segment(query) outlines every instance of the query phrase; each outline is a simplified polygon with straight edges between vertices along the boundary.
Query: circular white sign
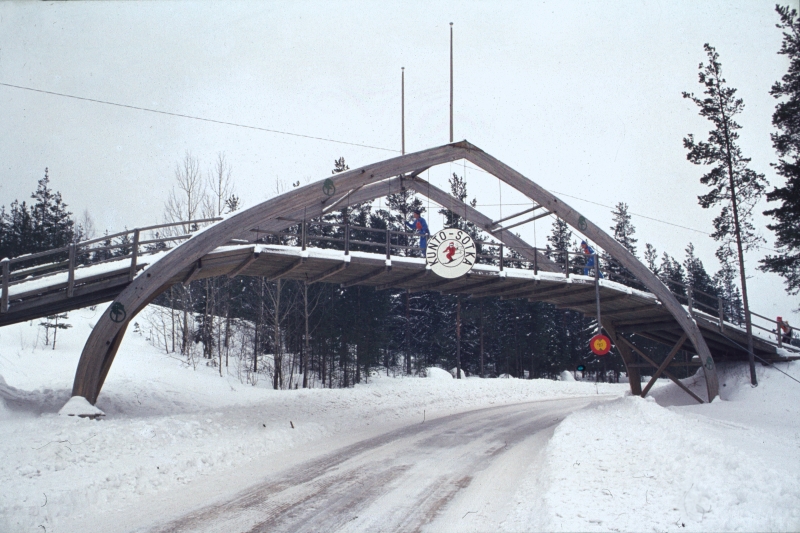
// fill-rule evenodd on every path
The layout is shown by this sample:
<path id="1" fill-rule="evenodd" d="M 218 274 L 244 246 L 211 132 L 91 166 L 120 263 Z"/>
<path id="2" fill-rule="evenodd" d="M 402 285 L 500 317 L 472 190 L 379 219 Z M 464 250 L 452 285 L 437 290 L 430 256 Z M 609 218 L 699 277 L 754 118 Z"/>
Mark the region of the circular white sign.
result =
<path id="1" fill-rule="evenodd" d="M 456 278 L 462 276 L 470 271 L 476 261 L 476 247 L 472 238 L 463 230 L 452 228 L 448 228 L 431 235 L 428 241 L 426 251 L 426 264 L 431 267 L 434 273 L 445 278 Z"/>

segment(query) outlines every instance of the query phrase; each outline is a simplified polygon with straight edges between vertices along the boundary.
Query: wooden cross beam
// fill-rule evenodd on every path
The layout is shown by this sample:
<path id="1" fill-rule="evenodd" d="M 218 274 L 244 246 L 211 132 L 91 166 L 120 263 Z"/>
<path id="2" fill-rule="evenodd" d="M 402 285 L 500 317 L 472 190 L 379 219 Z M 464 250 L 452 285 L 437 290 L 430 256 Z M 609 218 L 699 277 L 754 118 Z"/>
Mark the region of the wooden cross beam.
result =
<path id="1" fill-rule="evenodd" d="M 497 283 L 504 280 L 505 278 L 497 276 L 493 276 L 488 279 L 467 286 L 461 287 L 447 292 L 455 294 L 473 294 L 476 289 Z M 483 278 L 482 276 L 477 279 Z"/>
<path id="2" fill-rule="evenodd" d="M 577 285 L 569 284 L 566 286 L 550 287 L 543 289 L 536 289 L 532 292 L 526 294 L 526 297 L 534 301 L 550 300 L 567 296 L 578 294 L 593 292 L 594 288 L 593 284 Z"/>
<path id="3" fill-rule="evenodd" d="M 642 351 L 621 335 L 620 334 L 617 338 L 637 353 L 650 364 L 653 368 L 657 368 L 658 366 L 655 362 Z M 689 389 L 681 382 L 671 374 L 664 369 L 663 374 L 673 381 L 677 385 L 701 404 L 705 402 L 698 396 Z"/>
<path id="4" fill-rule="evenodd" d="M 188 275 L 184 279 L 182 283 L 184 287 L 188 287 L 191 282 L 197 278 L 200 274 L 202 270 L 202 259 L 198 259 L 194 264 Z"/>
<path id="5" fill-rule="evenodd" d="M 639 322 L 627 324 L 617 324 L 617 329 L 622 332 L 629 333 L 649 332 L 654 331 L 669 330 L 680 329 L 680 325 L 674 320 L 667 320 L 669 321 L 649 322 Z"/>
<path id="6" fill-rule="evenodd" d="M 592 299 L 588 299 L 575 301 L 570 301 L 562 303 L 557 305 L 558 308 L 573 307 L 581 307 L 589 305 L 596 305 L 596 298 Z M 628 298 L 630 296 L 627 294 L 617 294 L 615 295 L 607 296 L 599 298 L 602 303 L 610 302 Z"/>
<path id="7" fill-rule="evenodd" d="M 408 282 L 421 278 L 428 276 L 430 271 L 429 269 L 424 269 L 426 270 L 419 271 L 394 281 L 391 281 L 381 285 L 375 286 L 376 290 L 382 290 L 399 287 Z"/>
<path id="8" fill-rule="evenodd" d="M 389 272 L 392 267 L 386 266 L 374 270 L 356 278 L 347 282 L 340 284 L 340 288 L 345 288 L 353 286 L 375 278 L 379 276 L 385 272 Z"/>
<path id="9" fill-rule="evenodd" d="M 473 294 L 474 297 L 487 296 L 497 296 L 501 297 L 507 294 L 516 293 L 524 289 L 529 291 L 532 290 L 533 279 L 519 283 L 516 283 L 508 287 L 493 291 L 491 289 L 482 291 L 478 294 Z"/>
<path id="10" fill-rule="evenodd" d="M 260 255 L 257 253 L 253 252 L 248 258 L 241 262 L 238 266 L 234 267 L 231 271 L 226 274 L 226 277 L 232 278 L 238 275 L 242 272 L 254 262 L 255 262 Z"/>
<path id="11" fill-rule="evenodd" d="M 309 285 L 324 280 L 349 267 L 350 263 L 348 262 L 344 262 L 341 264 L 333 267 L 317 275 L 307 279 L 306 282 Z"/>
<path id="12" fill-rule="evenodd" d="M 300 258 L 293 262 L 289 265 L 272 274 L 268 277 L 268 281 L 273 281 L 284 276 L 289 273 L 301 266 L 305 262 L 305 258 Z"/>
<path id="13" fill-rule="evenodd" d="M 602 318 L 609 317 L 609 318 L 627 314 L 631 314 L 638 313 L 642 311 L 650 310 L 654 310 L 654 311 L 659 309 L 659 304 L 654 300 L 653 303 L 646 305 L 639 306 L 630 308 L 604 312 Z"/>
<path id="14" fill-rule="evenodd" d="M 658 368 L 642 392 L 642 397 L 645 397 L 662 373 L 667 367 L 688 338 L 688 336 L 684 333 Z"/>

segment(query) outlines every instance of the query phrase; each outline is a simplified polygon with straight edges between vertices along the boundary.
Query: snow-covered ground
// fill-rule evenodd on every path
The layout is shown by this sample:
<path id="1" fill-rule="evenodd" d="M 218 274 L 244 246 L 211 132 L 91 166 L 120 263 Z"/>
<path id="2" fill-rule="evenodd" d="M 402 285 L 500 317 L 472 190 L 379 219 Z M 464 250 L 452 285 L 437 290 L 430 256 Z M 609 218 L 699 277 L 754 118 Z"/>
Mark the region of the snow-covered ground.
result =
<path id="1" fill-rule="evenodd" d="M 319 448 L 331 450 L 422 421 L 484 407 L 560 398 L 591 397 L 592 404 L 562 420 L 538 454 L 518 454 L 519 470 L 527 472 L 506 515 L 481 527 L 517 531 L 548 530 L 800 530 L 800 384 L 769 368 L 758 367 L 761 387 L 750 389 L 745 367 L 720 368 L 723 399 L 710 405 L 691 405 L 676 387 L 662 382 L 654 391 L 655 400 L 628 397 L 626 385 L 541 380 L 481 379 L 452 380 L 445 371 L 431 372 L 428 378 L 371 377 L 369 383 L 345 390 L 270 390 L 265 380 L 255 386 L 240 383 L 235 374 L 221 379 L 216 368 L 200 366 L 195 370 L 149 345 L 142 335 L 129 331 L 109 375 L 97 405 L 108 415 L 100 422 L 56 414 L 69 397 L 79 353 L 91 327 L 104 308 L 70 312 L 71 329 L 60 331 L 56 350 L 43 346 L 43 330 L 36 321 L 0 329 L 0 531 L 83 531 L 91 524 L 105 531 L 128 531 L 149 522 L 143 519 L 165 499 L 179 499 L 189 509 L 201 505 L 199 485 L 215 484 L 218 493 L 234 493 L 260 480 L 265 471 L 283 468 L 296 453 Z M 787 373 L 800 376 L 800 364 L 781 364 Z"/>

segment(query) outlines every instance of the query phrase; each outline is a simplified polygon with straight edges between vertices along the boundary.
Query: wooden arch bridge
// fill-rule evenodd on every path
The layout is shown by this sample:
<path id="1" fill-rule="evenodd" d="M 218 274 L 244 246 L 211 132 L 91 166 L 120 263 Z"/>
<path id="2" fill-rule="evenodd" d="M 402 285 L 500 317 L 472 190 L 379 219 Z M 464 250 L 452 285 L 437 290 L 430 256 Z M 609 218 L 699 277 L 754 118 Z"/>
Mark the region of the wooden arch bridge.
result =
<path id="1" fill-rule="evenodd" d="M 529 245 L 510 229 L 552 213 L 598 246 L 632 277 L 614 281 L 601 278 L 599 285 L 602 324 L 623 358 L 633 394 L 646 395 L 659 376 L 668 377 L 699 402 L 711 401 L 719 394 L 715 360 L 747 360 L 747 338 L 742 328 L 724 310 L 722 300 L 684 286 L 667 286 L 610 236 L 556 196 L 472 144 L 462 141 L 353 169 L 291 191 L 221 219 L 198 220 L 140 228 L 46 252 L 2 260 L 2 299 L 0 303 L 0 326 L 114 300 L 93 329 L 85 345 L 76 372 L 72 394 L 95 403 L 130 321 L 147 305 L 172 285 L 209 277 L 246 275 L 319 282 L 447 293 L 478 297 L 524 298 L 594 315 L 596 280 L 576 270 L 570 254 L 553 255 Z M 408 188 L 463 216 L 491 237 L 479 243 L 478 263 L 468 275 L 453 279 L 438 278 L 426 265 L 424 259 L 397 252 L 409 249 L 406 233 L 344 225 L 333 238 L 317 221 L 333 210 L 400 192 Z M 418 177 L 430 167 L 465 159 L 516 189 L 532 201 L 532 208 L 496 221 Z M 754 336 L 754 354 L 769 363 L 798 356 L 796 350 L 780 344 L 767 321 L 763 336 Z M 669 371 L 681 365 L 702 367 L 705 380 L 705 398 L 690 390 Z M 657 358 L 632 344 L 630 335 L 638 335 L 672 347 L 667 357 Z M 639 372 L 642 368 L 652 369 L 652 377 L 643 390 Z M 679 362 L 674 358 L 681 349 L 697 355 L 690 361 Z M 169 235 L 142 238 L 159 230 Z M 111 238 L 122 238 L 123 243 L 111 244 Z M 198 223 L 211 223 L 198 231 Z"/>

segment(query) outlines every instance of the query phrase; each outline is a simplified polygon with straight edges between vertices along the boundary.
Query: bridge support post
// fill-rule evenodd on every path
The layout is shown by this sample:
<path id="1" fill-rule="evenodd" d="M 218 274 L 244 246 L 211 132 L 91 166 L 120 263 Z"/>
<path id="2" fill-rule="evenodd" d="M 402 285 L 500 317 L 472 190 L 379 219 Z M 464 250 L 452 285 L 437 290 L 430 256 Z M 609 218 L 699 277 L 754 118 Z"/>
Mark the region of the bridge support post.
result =
<path id="1" fill-rule="evenodd" d="M 641 381 L 641 376 L 639 368 L 631 366 L 635 361 L 633 353 L 629 346 L 619 340 L 614 324 L 609 320 L 602 321 L 602 326 L 609 335 L 620 354 L 625 365 L 630 388 L 633 395 L 640 396 L 642 392 Z"/>
<path id="2" fill-rule="evenodd" d="M 10 269 L 10 259 L 5 258 L 1 261 L 2 265 L 2 298 L 0 301 L 0 312 L 8 312 L 9 301 Z"/>
<path id="3" fill-rule="evenodd" d="M 67 294 L 67 298 L 71 298 L 74 292 L 76 253 L 76 244 L 71 242 L 69 246 L 68 257 L 68 275 Z"/>

